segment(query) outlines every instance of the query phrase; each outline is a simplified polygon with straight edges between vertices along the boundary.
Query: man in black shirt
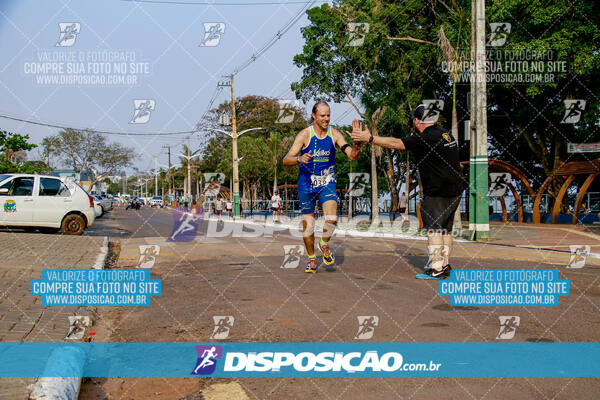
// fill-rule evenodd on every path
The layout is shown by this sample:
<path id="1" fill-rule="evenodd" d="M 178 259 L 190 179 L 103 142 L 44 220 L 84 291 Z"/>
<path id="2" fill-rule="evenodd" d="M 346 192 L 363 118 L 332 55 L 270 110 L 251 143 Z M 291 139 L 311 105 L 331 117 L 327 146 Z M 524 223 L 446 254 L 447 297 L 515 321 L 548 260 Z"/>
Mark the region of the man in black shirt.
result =
<path id="1" fill-rule="evenodd" d="M 354 142 L 369 142 L 383 147 L 400 150 L 410 150 L 413 156 L 421 177 L 423 189 L 423 197 L 421 207 L 421 212 L 424 228 L 428 230 L 428 249 L 430 260 L 430 267 L 422 274 L 417 275 L 418 278 L 429 279 L 444 279 L 450 276 L 451 267 L 449 263 L 449 257 L 452 250 L 452 238 L 453 216 L 460 202 L 461 195 L 466 185 L 460 170 L 458 148 L 458 144 L 447 130 L 436 126 L 431 122 L 427 122 L 425 117 L 426 109 L 422 104 L 410 113 L 416 133 L 400 139 L 391 137 L 373 136 L 367 127 L 363 127 L 359 121 L 353 121 L 353 131 L 351 135 Z"/>

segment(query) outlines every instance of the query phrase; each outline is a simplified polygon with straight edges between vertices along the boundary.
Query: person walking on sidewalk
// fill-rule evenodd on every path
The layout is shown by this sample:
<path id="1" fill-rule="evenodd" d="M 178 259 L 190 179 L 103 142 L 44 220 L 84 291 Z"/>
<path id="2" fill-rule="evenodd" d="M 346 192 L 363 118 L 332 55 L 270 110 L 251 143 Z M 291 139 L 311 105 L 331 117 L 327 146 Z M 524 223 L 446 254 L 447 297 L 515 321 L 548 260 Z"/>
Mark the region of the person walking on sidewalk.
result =
<path id="1" fill-rule="evenodd" d="M 405 192 L 402 192 L 402 194 L 400 197 L 398 205 L 398 209 L 401 215 L 403 220 L 406 218 L 406 211 L 407 203 L 408 199 Z"/>
<path id="2" fill-rule="evenodd" d="M 458 144 L 449 132 L 443 128 L 436 126 L 427 119 L 427 110 L 423 105 L 419 105 L 411 113 L 413 126 L 416 132 L 410 136 L 402 138 L 375 136 L 371 135 L 370 130 L 357 120 L 353 121 L 353 130 L 351 136 L 355 142 L 367 142 L 387 148 L 411 151 L 421 176 L 423 188 L 423 197 L 420 209 L 424 227 L 428 233 L 428 241 L 429 265 L 424 274 L 418 274 L 416 278 L 425 279 L 447 279 L 450 275 L 451 268 L 449 260 L 453 245 L 452 230 L 454 213 L 459 205 L 462 193 L 466 186 L 466 179 L 462 176 L 459 160 Z"/>
<path id="3" fill-rule="evenodd" d="M 275 222 L 279 222 L 278 219 L 278 215 L 280 208 L 281 202 L 281 198 L 278 194 L 278 190 L 275 190 L 273 195 L 271 199 L 271 207 L 273 214 L 273 221 Z"/>
<path id="4" fill-rule="evenodd" d="M 229 219 L 231 219 L 231 216 L 233 208 L 233 204 L 231 200 L 232 199 L 227 199 L 226 206 L 227 214 Z"/>
<path id="5" fill-rule="evenodd" d="M 217 198 L 215 201 L 215 212 L 219 221 L 222 219 L 223 203 L 223 202 L 220 196 L 217 196 Z"/>
<path id="6" fill-rule="evenodd" d="M 322 237 L 319 242 L 319 247 L 322 253 L 325 264 L 330 265 L 334 263 L 335 259 L 329 247 L 329 242 L 337 223 L 337 205 L 335 163 L 336 145 L 351 160 L 357 160 L 361 149 L 349 145 L 342 134 L 336 129 L 330 127 L 330 106 L 324 102 L 318 102 L 313 106 L 312 113 L 313 124 L 298 133 L 291 148 L 283 160 L 283 164 L 287 166 L 299 165 L 298 194 L 303 221 L 303 238 L 309 259 L 305 272 L 310 273 L 317 273 L 317 266 L 314 245 L 314 228 L 315 220 L 314 216 L 317 198 L 322 207 L 325 221 Z"/>

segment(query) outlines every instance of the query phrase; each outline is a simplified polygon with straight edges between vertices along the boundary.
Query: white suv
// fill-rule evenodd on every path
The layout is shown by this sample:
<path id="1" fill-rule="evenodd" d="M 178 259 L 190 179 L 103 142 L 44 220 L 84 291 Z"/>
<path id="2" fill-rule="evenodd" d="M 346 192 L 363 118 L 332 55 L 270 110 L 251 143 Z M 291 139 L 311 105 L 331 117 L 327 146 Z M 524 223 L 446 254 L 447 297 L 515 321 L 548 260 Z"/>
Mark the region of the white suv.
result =
<path id="1" fill-rule="evenodd" d="M 95 219 L 93 198 L 83 189 L 74 182 L 63 182 L 57 177 L 41 175 L 21 174 L 0 174 L 0 201 L 3 205 L 0 214 L 0 226 L 34 228 L 46 228 L 43 230 L 53 230 L 60 229 L 63 234 L 76 235 L 81 235 L 87 227 L 92 225 Z"/>
<path id="2" fill-rule="evenodd" d="M 152 207 L 156 206 L 161 208 L 165 205 L 164 204 L 162 197 L 158 196 L 154 196 L 150 199 L 149 204 L 149 206 Z"/>

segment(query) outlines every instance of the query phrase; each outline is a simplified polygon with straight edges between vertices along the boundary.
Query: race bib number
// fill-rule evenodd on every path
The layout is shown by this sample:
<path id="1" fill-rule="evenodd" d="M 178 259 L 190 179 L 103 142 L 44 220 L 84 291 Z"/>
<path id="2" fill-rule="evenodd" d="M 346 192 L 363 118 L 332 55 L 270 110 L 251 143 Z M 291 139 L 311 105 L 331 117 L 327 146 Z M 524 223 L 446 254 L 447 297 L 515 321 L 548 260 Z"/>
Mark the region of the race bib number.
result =
<path id="1" fill-rule="evenodd" d="M 311 175 L 311 182 L 312 188 L 316 188 L 325 186 L 334 181 L 334 178 L 332 174 L 324 174 L 322 175 Z"/>

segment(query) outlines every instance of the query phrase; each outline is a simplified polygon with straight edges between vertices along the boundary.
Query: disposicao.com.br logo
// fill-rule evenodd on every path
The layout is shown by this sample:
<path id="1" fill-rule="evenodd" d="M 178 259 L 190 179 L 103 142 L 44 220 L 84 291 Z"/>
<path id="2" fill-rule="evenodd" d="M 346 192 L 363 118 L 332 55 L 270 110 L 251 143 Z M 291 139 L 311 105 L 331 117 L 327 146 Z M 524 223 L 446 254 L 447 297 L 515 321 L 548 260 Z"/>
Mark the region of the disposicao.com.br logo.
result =
<path id="1" fill-rule="evenodd" d="M 238 376 L 243 376 L 247 373 L 253 376 L 263 373 L 281 372 L 287 376 L 318 375 L 355 373 L 370 374 L 419 371 L 424 372 L 438 372 L 442 364 L 431 361 L 424 363 L 405 363 L 402 354 L 395 352 L 382 352 L 373 350 L 365 351 L 333 352 L 328 351 L 320 352 L 301 352 L 297 353 L 289 352 L 243 352 L 223 351 L 222 356 L 217 358 L 224 358 L 222 373 L 228 376 L 234 373 Z M 216 360 L 212 357 L 211 346 L 197 346 L 202 348 L 202 354 L 198 350 L 198 362 L 193 374 L 198 375 L 212 374 L 215 370 Z M 210 371 L 205 369 L 206 361 L 213 362 Z M 210 356 L 205 352 L 211 352 Z"/>

